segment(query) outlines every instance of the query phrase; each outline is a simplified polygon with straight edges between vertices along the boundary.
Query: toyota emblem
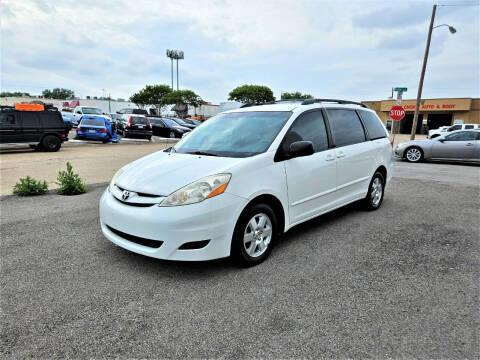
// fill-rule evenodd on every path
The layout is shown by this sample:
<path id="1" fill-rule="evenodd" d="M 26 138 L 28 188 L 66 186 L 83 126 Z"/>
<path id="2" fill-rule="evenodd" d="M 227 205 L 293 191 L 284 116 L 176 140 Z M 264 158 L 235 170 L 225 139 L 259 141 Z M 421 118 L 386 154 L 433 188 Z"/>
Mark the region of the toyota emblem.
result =
<path id="1" fill-rule="evenodd" d="M 122 200 L 124 200 L 124 201 L 128 199 L 130 195 L 130 192 L 128 190 L 124 190 L 122 194 Z"/>

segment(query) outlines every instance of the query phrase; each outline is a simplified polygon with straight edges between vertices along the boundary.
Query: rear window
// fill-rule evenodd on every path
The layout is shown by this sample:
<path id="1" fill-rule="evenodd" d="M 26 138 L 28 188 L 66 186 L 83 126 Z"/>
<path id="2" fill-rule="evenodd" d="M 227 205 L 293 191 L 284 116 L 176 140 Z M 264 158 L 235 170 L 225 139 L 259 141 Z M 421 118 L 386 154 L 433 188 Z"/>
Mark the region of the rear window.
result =
<path id="1" fill-rule="evenodd" d="M 376 139 L 383 138 L 387 136 L 384 128 L 380 120 L 377 116 L 377 115 L 371 112 L 365 111 L 360 111 L 362 119 L 367 129 L 368 134 L 370 139 Z"/>
<path id="2" fill-rule="evenodd" d="M 360 143 L 366 141 L 363 127 L 355 111 L 351 110 L 337 109 L 328 109 L 327 112 L 334 139 L 335 145 L 339 147 Z"/>
<path id="3" fill-rule="evenodd" d="M 81 124 L 81 125 L 88 126 L 104 126 L 105 124 L 106 123 L 102 120 L 94 119 L 82 119 Z"/>
<path id="4" fill-rule="evenodd" d="M 142 109 L 133 109 L 132 113 L 135 114 L 143 114 L 148 115 L 148 112 L 146 110 Z"/>
<path id="5" fill-rule="evenodd" d="M 135 117 L 131 117 L 131 123 L 132 125 L 137 124 L 141 124 L 146 125 L 148 123 L 147 118 L 143 117 L 137 117 L 133 116 Z"/>

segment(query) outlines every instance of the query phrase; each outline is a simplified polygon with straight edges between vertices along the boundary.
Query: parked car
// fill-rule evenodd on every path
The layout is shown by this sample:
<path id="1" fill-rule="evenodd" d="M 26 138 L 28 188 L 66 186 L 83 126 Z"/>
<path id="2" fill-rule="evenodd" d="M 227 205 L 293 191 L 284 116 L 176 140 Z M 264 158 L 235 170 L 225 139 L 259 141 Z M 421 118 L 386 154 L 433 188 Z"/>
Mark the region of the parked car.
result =
<path id="1" fill-rule="evenodd" d="M 64 116 L 62 116 L 62 118 L 64 122 L 68 128 L 68 130 L 71 130 L 73 128 L 73 124 L 71 118 Z"/>
<path id="2" fill-rule="evenodd" d="M 71 120 L 72 119 L 73 126 L 77 126 L 81 119 L 84 115 L 90 115 L 99 116 L 104 118 L 111 122 L 112 122 L 112 120 L 110 116 L 103 113 L 101 109 L 93 107 L 85 106 L 78 106 L 73 109 Z"/>
<path id="3" fill-rule="evenodd" d="M 232 256 L 246 266 L 258 264 L 267 257 L 280 234 L 301 223 L 360 199 L 368 210 L 376 210 L 381 206 L 385 188 L 392 175 L 392 146 L 385 128 L 375 112 L 361 104 L 343 100 L 308 99 L 302 102 L 269 104 L 236 109 L 217 115 L 182 139 L 169 149 L 151 154 L 126 165 L 115 174 L 100 200 L 100 222 L 102 231 L 106 238 L 125 249 L 151 257 L 174 260 L 206 260 Z"/>
<path id="4" fill-rule="evenodd" d="M 43 110 L 29 111 L 20 111 L 10 106 L 2 106 L 0 109 L 0 144 L 28 144 L 32 149 L 47 151 L 51 152 L 58 151 L 64 141 L 68 141 L 69 128 L 64 122 L 60 113 L 56 108 L 45 108 L 41 106 Z"/>
<path id="5" fill-rule="evenodd" d="M 420 140 L 415 140 L 398 144 L 395 149 L 395 155 L 410 162 L 419 162 L 423 160 L 440 160 L 470 162 L 480 162 L 480 131 L 476 130 L 458 130 L 432 139 Z"/>
<path id="6" fill-rule="evenodd" d="M 446 130 L 450 128 L 450 126 L 442 126 L 437 129 L 433 129 L 428 131 L 428 135 L 427 137 L 431 139 L 442 135 L 448 131 Z"/>
<path id="7" fill-rule="evenodd" d="M 118 124 L 122 119 L 122 115 L 115 113 L 111 113 L 110 115 L 112 119 L 112 124 L 114 127 L 115 132 L 118 126 Z"/>
<path id="8" fill-rule="evenodd" d="M 78 139 L 97 140 L 101 141 L 104 143 L 111 141 L 116 142 L 118 141 L 117 137 L 112 128 L 112 124 L 106 119 L 102 117 L 98 116 L 94 116 L 86 115 L 81 120 L 76 130 L 77 136 Z"/>
<path id="9" fill-rule="evenodd" d="M 183 127 L 190 128 L 188 129 L 193 129 L 197 127 L 197 125 L 196 124 L 192 124 L 185 121 L 179 118 L 169 118 L 174 121 L 179 125 Z"/>
<path id="10" fill-rule="evenodd" d="M 202 121 L 186 118 L 184 119 L 183 120 L 183 121 L 188 123 L 194 125 L 198 126 L 199 125 L 203 122 Z"/>
<path id="11" fill-rule="evenodd" d="M 145 138 L 151 141 L 152 133 L 152 126 L 150 120 L 146 117 L 142 115 L 129 115 L 127 119 L 123 118 L 119 123 L 118 121 L 117 132 L 120 133 L 124 138 L 131 137 L 136 137 Z"/>
<path id="12" fill-rule="evenodd" d="M 171 119 L 167 118 L 149 117 L 152 125 L 153 135 L 162 137 L 175 138 L 180 138 L 184 136 L 182 135 L 192 130 L 190 128 L 181 126 L 176 122 Z"/>

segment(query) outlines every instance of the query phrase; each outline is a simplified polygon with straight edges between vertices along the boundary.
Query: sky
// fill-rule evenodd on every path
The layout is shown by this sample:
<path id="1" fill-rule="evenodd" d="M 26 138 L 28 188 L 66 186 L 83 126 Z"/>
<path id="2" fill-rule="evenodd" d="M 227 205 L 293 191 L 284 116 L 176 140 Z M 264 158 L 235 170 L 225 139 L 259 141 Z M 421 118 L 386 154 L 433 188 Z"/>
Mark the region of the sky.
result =
<path id="1" fill-rule="evenodd" d="M 214 103 L 225 102 L 231 89 L 244 84 L 267 85 L 278 99 L 282 92 L 300 91 L 321 98 L 340 98 L 354 100 L 381 100 L 391 96 L 391 87 L 408 87 L 404 98 L 416 98 L 433 1 L 389 1 L 253 0 L 232 1 L 210 0 L 155 0 L 0 0 L 1 51 L 0 56 L 0 91 L 23 91 L 38 95 L 46 88 L 62 87 L 72 89 L 78 97 L 110 95 L 114 98 L 127 98 L 147 84 L 171 84 L 170 60 L 166 56 L 166 49 L 184 50 L 185 58 L 179 62 L 179 89 L 191 89 L 207 101 Z M 456 97 L 480 97 L 480 8 L 478 0 L 449 1 L 441 2 L 437 9 L 435 25 L 450 24 L 458 30 L 453 36 L 445 26 L 434 29 L 423 90 L 423 98 Z"/>

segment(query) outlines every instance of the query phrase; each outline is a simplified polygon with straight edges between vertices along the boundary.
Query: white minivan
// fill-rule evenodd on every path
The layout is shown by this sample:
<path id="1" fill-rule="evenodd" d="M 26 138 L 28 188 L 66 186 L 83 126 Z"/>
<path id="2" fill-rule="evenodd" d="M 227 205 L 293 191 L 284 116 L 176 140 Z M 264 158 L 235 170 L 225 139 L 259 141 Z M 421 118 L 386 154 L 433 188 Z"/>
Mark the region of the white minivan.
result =
<path id="1" fill-rule="evenodd" d="M 115 174 L 100 200 L 100 220 L 102 232 L 110 241 L 133 252 L 161 259 L 198 261 L 232 256 L 245 266 L 258 264 L 267 257 L 278 236 L 298 224 L 355 201 L 362 200 L 367 209 L 374 210 L 379 208 L 382 202 L 385 188 L 392 175 L 392 146 L 385 128 L 375 113 L 362 104 L 343 100 L 310 99 L 303 101 L 292 101 L 244 107 L 219 114 L 203 123 L 171 148 L 148 155 L 123 167 Z"/>

